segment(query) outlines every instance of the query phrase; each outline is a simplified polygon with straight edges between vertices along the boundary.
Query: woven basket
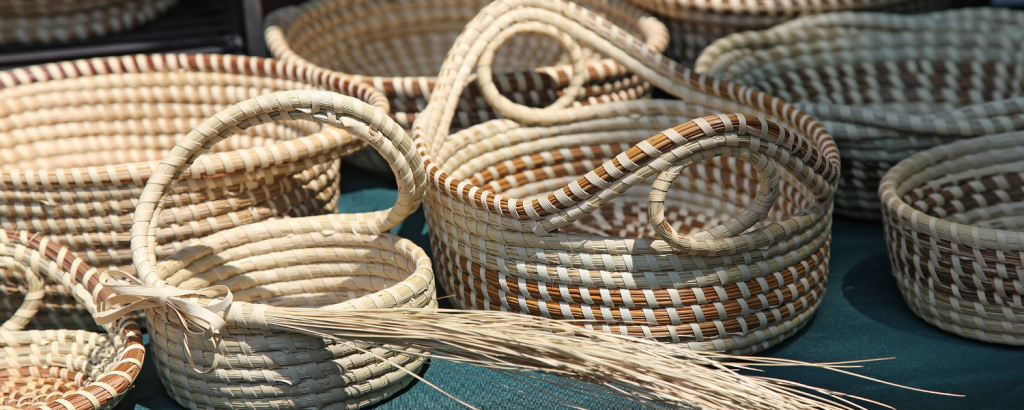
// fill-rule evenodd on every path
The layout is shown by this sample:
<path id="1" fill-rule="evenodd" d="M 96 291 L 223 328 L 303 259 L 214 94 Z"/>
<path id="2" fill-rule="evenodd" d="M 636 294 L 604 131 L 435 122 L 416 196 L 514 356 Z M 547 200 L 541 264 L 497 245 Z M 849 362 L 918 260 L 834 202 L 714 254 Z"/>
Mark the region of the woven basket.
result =
<path id="1" fill-rule="evenodd" d="M 1024 132 L 1015 132 L 964 140 L 926 150 L 901 161 L 886 173 L 879 188 L 893 273 L 906 302 L 917 315 L 943 330 L 981 341 L 1019 346 L 1024 345 L 1024 291 L 1019 282 L 1024 268 L 1020 256 L 1024 248 L 1024 210 L 1022 206 L 1024 181 Z"/>
<path id="2" fill-rule="evenodd" d="M 0 371 L 0 396 L 0 408 L 11 409 L 89 410 L 113 408 L 128 391 L 141 369 L 145 355 L 140 328 L 130 316 L 104 327 L 107 333 L 94 333 L 82 330 L 22 330 L 44 297 L 43 284 L 45 279 L 61 284 L 90 312 L 95 312 L 97 305 L 112 294 L 101 285 L 104 276 L 68 251 L 44 236 L 15 231 L 0 230 L 0 266 L 18 275 L 29 294 L 19 314 L 5 322 L 0 330 L 0 344 L 4 349 Z"/>
<path id="3" fill-rule="evenodd" d="M 86 0 L 82 1 L 60 0 L 0 0 L 0 45 L 52 43 L 66 43 L 110 35 L 131 30 L 152 21 L 176 4 L 179 0 Z"/>
<path id="4" fill-rule="evenodd" d="M 150 289 L 173 289 L 205 296 L 203 288 L 222 286 L 231 291 L 235 302 L 217 309 L 228 322 L 219 342 L 188 338 L 175 311 L 163 305 L 146 310 L 159 373 L 169 394 L 184 407 L 277 409 L 304 408 L 360 408 L 388 397 L 407 385 L 426 359 L 420 350 L 365 349 L 353 343 L 330 343 L 321 338 L 270 328 L 262 314 L 278 309 L 303 309 L 330 315 L 331 310 L 397 307 L 436 308 L 433 273 L 426 253 L 412 242 L 386 233 L 419 207 L 425 187 L 423 167 L 408 135 L 381 111 L 354 98 L 326 91 L 289 91 L 265 95 L 233 105 L 196 127 L 163 159 L 144 189 L 133 220 L 132 243 L 135 270 Z M 208 148 L 239 131 L 264 123 L 306 119 L 345 129 L 367 141 L 389 161 L 399 184 L 399 198 L 390 210 L 361 214 L 333 215 L 273 220 L 234 228 L 195 241 L 186 249 L 155 264 L 154 245 L 160 207 L 174 180 Z M 217 307 L 219 302 L 207 298 L 203 301 Z M 186 344 L 192 358 L 184 357 Z"/>
<path id="5" fill-rule="evenodd" d="M 49 236 L 54 241 L 70 248 L 93 266 L 130 268 L 129 230 L 136 199 L 161 158 L 189 130 L 231 103 L 281 89 L 324 87 L 360 97 L 386 110 L 387 99 L 371 87 L 349 82 L 336 74 L 269 59 L 212 55 L 141 55 L 129 57 L 81 60 L 0 72 L 0 229 L 27 230 Z M 318 124 L 288 122 L 257 127 L 198 160 L 176 187 L 161 216 L 157 253 L 161 258 L 184 248 L 191 240 L 218 231 L 279 216 L 300 216 L 335 212 L 340 157 L 361 148 L 363 144 L 340 129 L 321 132 Z M 51 285 L 45 307 L 35 319 L 46 327 L 64 326 L 77 328 L 92 321 L 70 297 Z M 8 314 L 21 302 L 16 295 L 5 301 Z M 0 279 L 10 283 L 9 273 L 0 268 Z"/>
<path id="6" fill-rule="evenodd" d="M 917 151 L 963 138 L 1024 129 L 1024 72 L 1020 68 L 1024 54 L 1019 44 L 1024 40 L 1024 11 L 979 8 L 963 9 L 912 16 L 870 13 L 840 13 L 801 18 L 769 30 L 737 34 L 720 40 L 706 50 L 698 61 L 696 71 L 745 84 L 780 97 L 818 118 L 836 139 L 843 159 L 842 176 L 836 198 L 837 213 L 875 221 L 880 218 L 877 196 L 879 180 L 889 167 Z"/>
<path id="7" fill-rule="evenodd" d="M 429 187 L 426 201 L 436 266 L 445 287 L 462 308 L 503 310 L 559 318 L 598 321 L 584 325 L 608 331 L 688 344 L 693 349 L 747 353 L 759 351 L 790 336 L 805 324 L 824 295 L 828 266 L 832 196 L 839 168 L 838 156 L 830 136 L 812 118 L 777 99 L 751 89 L 695 75 L 589 11 L 567 1 L 503 0 L 493 3 L 472 21 L 453 48 L 428 105 L 413 130 L 427 161 Z M 579 88 L 567 87 L 565 100 L 543 110 L 518 106 L 500 96 L 491 83 L 479 85 L 492 106 L 509 120 L 494 120 L 448 136 L 453 104 L 474 65 L 479 78 L 487 78 L 494 51 L 508 35 L 527 30 L 554 36 L 578 50 L 577 40 L 684 101 L 626 101 L 572 108 L 567 103 Z M 761 115 L 736 114 L 712 115 L 723 110 Z"/>
<path id="8" fill-rule="evenodd" d="M 816 0 L 724 1 L 702 0 L 628 0 L 657 14 L 666 22 L 671 36 L 670 46 L 666 55 L 690 67 L 703 49 L 717 39 L 733 33 L 751 30 L 762 30 L 805 14 L 851 10 L 902 13 L 921 13 L 950 8 L 955 0 Z"/>
<path id="9" fill-rule="evenodd" d="M 449 48 L 469 20 L 492 0 L 315 0 L 297 6 L 278 9 L 267 17 L 265 36 L 271 53 L 282 60 L 322 67 L 350 75 L 373 85 L 391 99 L 394 119 L 408 130 L 420 110 L 424 107 Z M 495 81 L 503 92 L 516 102 L 536 107 L 549 105 L 558 98 L 571 76 L 565 53 L 559 44 L 541 36 L 525 36 L 514 39 L 501 50 L 496 66 L 502 69 Z M 587 85 L 573 105 L 643 98 L 649 94 L 649 85 L 620 66 L 588 50 L 584 50 L 586 57 Z M 587 0 L 583 3 L 608 16 L 615 23 L 646 40 L 648 46 L 661 52 L 666 46 L 669 35 L 663 24 L 642 10 L 623 0 Z M 476 87 L 471 86 L 459 102 L 459 110 L 453 121 L 455 127 L 465 127 L 496 118 L 497 114 L 489 108 Z M 352 164 L 383 174 L 390 173 L 387 164 L 368 151 L 353 158 Z"/>

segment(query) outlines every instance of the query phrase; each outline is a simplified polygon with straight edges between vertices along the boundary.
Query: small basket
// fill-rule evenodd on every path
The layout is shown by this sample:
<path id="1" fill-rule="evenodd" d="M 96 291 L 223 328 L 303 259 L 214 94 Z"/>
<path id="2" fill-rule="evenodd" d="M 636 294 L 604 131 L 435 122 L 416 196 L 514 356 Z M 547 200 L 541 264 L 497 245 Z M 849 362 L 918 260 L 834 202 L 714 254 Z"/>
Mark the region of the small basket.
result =
<path id="1" fill-rule="evenodd" d="M 788 101 L 819 119 L 836 139 L 842 154 L 843 172 L 836 198 L 837 213 L 863 219 L 878 220 L 881 215 L 877 198 L 879 180 L 888 168 L 915 152 L 959 139 L 1024 129 L 1022 90 L 1024 53 L 1019 45 L 1024 41 L 1024 11 L 979 8 L 954 10 L 913 16 L 872 13 L 838 13 L 804 17 L 766 31 L 742 33 L 723 38 L 704 51 L 698 61 L 696 71 L 754 87 Z"/>
<path id="2" fill-rule="evenodd" d="M 129 227 L 139 193 L 166 151 L 189 130 L 231 103 L 275 90 L 322 87 L 360 97 L 386 111 L 388 100 L 371 87 L 347 81 L 336 74 L 271 59 L 218 55 L 138 55 L 124 57 L 71 61 L 0 72 L 0 228 L 44 234 L 75 252 L 92 265 L 130 270 Z M 192 240 L 222 230 L 274 217 L 311 215 L 335 212 L 341 157 L 361 148 L 364 144 L 341 130 L 321 130 L 317 124 L 287 122 L 258 127 L 195 162 L 174 190 L 161 216 L 157 254 L 161 258 L 180 250 Z M 55 286 L 49 286 L 47 303 L 36 319 L 46 327 L 78 327 L 93 320 Z M 0 268 L 0 282 L 12 283 L 7 271 Z M 6 301 L 8 309 L 20 302 L 16 295 Z"/>
<path id="3" fill-rule="evenodd" d="M 175 311 L 165 306 L 147 309 L 158 372 L 169 394 L 184 407 L 281 409 L 302 408 L 361 408 L 389 397 L 408 385 L 427 358 L 417 349 L 366 347 L 352 343 L 344 343 L 268 327 L 262 313 L 279 309 L 304 309 L 330 315 L 333 309 L 436 308 L 433 272 L 427 254 L 410 241 L 386 233 L 419 207 L 425 184 L 421 163 L 409 136 L 382 111 L 357 99 L 326 91 L 289 91 L 265 95 L 236 104 L 196 127 L 165 157 L 145 187 L 134 217 L 132 246 L 135 268 L 149 289 L 168 289 L 205 296 L 203 288 L 226 287 L 236 301 L 226 306 L 208 298 L 202 300 L 227 321 L 218 341 L 190 339 Z M 202 152 L 235 133 L 266 122 L 310 120 L 345 129 L 366 140 L 390 162 L 398 182 L 399 197 L 392 209 L 364 214 L 333 215 L 273 220 L 241 226 L 194 241 L 181 252 L 157 262 L 152 250 L 160 206 L 174 181 Z"/>
<path id="4" fill-rule="evenodd" d="M 267 17 L 265 36 L 271 53 L 282 60 L 330 69 L 369 83 L 389 96 L 393 110 L 392 117 L 408 131 L 419 112 L 425 105 L 436 82 L 436 76 L 445 59 L 449 48 L 469 20 L 492 0 L 315 0 L 297 6 L 278 9 Z M 566 56 L 557 43 L 540 36 L 525 36 L 512 40 L 502 49 L 496 64 L 505 74 L 498 74 L 494 81 L 511 100 L 530 106 L 543 107 L 558 99 L 571 76 Z M 583 50 L 586 56 L 586 85 L 574 105 L 643 98 L 651 91 L 649 85 L 617 64 L 588 50 Z M 646 40 L 647 46 L 659 51 L 666 47 L 669 35 L 664 25 L 647 13 L 623 0 L 586 0 L 584 4 L 607 16 L 621 27 Z M 453 121 L 455 127 L 466 127 L 499 117 L 487 104 L 476 87 L 471 86 L 459 102 L 459 110 Z M 353 158 L 353 164 L 383 174 L 389 173 L 387 164 L 368 151 Z"/>
<path id="5" fill-rule="evenodd" d="M 1024 267 L 1020 256 L 1024 250 L 1024 189 L 1024 132 L 1014 132 L 965 140 L 938 146 L 911 156 L 889 169 L 883 178 L 879 189 L 893 274 L 907 304 L 917 315 L 941 329 L 965 337 L 988 342 L 1019 346 L 1024 345 L 1024 292 L 1020 280 Z"/>
<path id="6" fill-rule="evenodd" d="M 86 0 L 82 1 L 66 0 L 0 0 L 0 46 L 20 44 L 24 45 L 73 42 L 125 32 L 152 21 L 176 4 L 179 0 Z"/>
<path id="7" fill-rule="evenodd" d="M 112 409 L 128 391 L 141 370 L 145 354 L 140 328 L 130 316 L 103 327 L 107 333 L 94 333 L 83 330 L 22 330 L 44 297 L 43 284 L 45 279 L 62 285 L 89 312 L 96 312 L 96 307 L 112 294 L 100 284 L 104 277 L 66 249 L 51 241 L 45 236 L 16 231 L 0 230 L 0 265 L 21 278 L 29 296 L 16 315 L 3 324 L 0 330 L 0 345 L 4 348 L 0 358 L 0 378 L 2 382 L 0 408 L 11 409 L 91 410 Z"/>
<path id="8" fill-rule="evenodd" d="M 635 4 L 653 12 L 666 21 L 671 37 L 666 55 L 688 66 L 692 65 L 703 49 L 719 38 L 735 33 L 750 30 L 762 30 L 806 14 L 854 10 L 899 13 L 923 13 L 952 7 L 954 0 L 812 0 L 728 1 L 700 0 L 628 0 Z"/>
<path id="9" fill-rule="evenodd" d="M 690 349 L 754 353 L 781 341 L 801 328 L 819 305 L 827 282 L 832 197 L 840 166 L 830 135 L 808 115 L 773 97 L 734 84 L 695 75 L 585 8 L 563 1 L 500 0 L 487 7 L 468 26 L 453 48 L 422 117 L 414 125 L 415 137 L 427 159 L 429 189 L 425 200 L 437 271 L 444 286 L 462 308 L 510 311 L 555 318 L 593 321 L 582 326 L 687 345 Z M 517 105 L 500 95 L 492 83 L 479 84 L 492 107 L 510 120 L 494 120 L 448 135 L 453 106 L 475 65 L 478 79 L 487 78 L 494 52 L 508 36 L 528 29 L 561 39 L 574 51 L 584 45 L 611 57 L 652 84 L 686 101 L 625 101 L 581 107 L 567 105 L 578 88 L 566 87 L 564 101 L 542 110 Z M 759 114 L 715 114 L 724 110 Z"/>

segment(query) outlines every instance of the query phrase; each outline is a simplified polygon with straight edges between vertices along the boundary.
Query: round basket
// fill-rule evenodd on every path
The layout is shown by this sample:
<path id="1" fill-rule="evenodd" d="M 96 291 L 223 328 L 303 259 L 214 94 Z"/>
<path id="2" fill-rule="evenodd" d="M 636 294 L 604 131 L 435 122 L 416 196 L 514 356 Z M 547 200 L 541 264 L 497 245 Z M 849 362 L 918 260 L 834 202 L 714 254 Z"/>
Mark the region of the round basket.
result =
<path id="1" fill-rule="evenodd" d="M 129 390 L 141 369 L 145 355 L 141 331 L 135 321 L 127 316 L 105 326 L 106 333 L 94 333 L 82 330 L 22 330 L 44 297 L 43 284 L 45 279 L 58 283 L 75 296 L 88 312 L 96 312 L 96 306 L 112 295 L 101 284 L 105 276 L 72 253 L 41 235 L 20 231 L 0 230 L 0 265 L 18 276 L 30 294 L 18 314 L 0 327 L 0 345 L 3 349 L 0 371 L 0 396 L 0 408 L 9 409 L 89 410 L 112 409 Z"/>
<path id="2" fill-rule="evenodd" d="M 450 46 L 465 26 L 490 0 L 315 0 L 297 6 L 278 9 L 267 17 L 265 36 L 271 53 L 282 60 L 334 70 L 371 84 L 390 97 L 394 119 L 408 130 L 420 110 L 425 106 Z M 571 76 L 566 57 L 557 43 L 541 36 L 521 36 L 511 41 L 502 49 L 496 65 L 503 71 L 494 80 L 509 99 L 528 106 L 543 107 L 556 100 Z M 575 105 L 642 98 L 648 96 L 650 85 L 616 64 L 589 50 L 583 50 L 586 56 L 587 86 L 579 95 Z M 647 13 L 623 0 L 585 0 L 583 4 L 594 9 L 625 29 L 646 40 L 647 46 L 659 51 L 665 49 L 669 35 L 664 25 Z M 455 127 L 465 127 L 499 117 L 487 105 L 477 88 L 471 85 L 460 101 L 458 112 L 453 121 Z M 387 164 L 368 151 L 353 158 L 353 164 L 380 173 L 389 173 Z"/>
<path id="3" fill-rule="evenodd" d="M 841 13 L 804 17 L 766 31 L 742 33 L 723 38 L 704 51 L 698 61 L 696 71 L 751 86 L 784 99 L 819 119 L 836 139 L 842 154 L 842 176 L 836 196 L 837 213 L 873 221 L 881 218 L 877 198 L 879 180 L 888 168 L 915 152 L 958 139 L 1023 129 L 1024 83 L 1024 51 L 1018 46 L 1024 39 L 1024 11 L 979 8 L 954 10 L 913 16 L 871 13 Z"/>
<path id="4" fill-rule="evenodd" d="M 306 408 L 360 408 L 387 398 L 408 385 L 427 358 L 417 349 L 367 348 L 358 344 L 337 342 L 270 327 L 262 315 L 277 310 L 299 309 L 327 314 L 340 309 L 411 308 L 435 308 L 436 304 L 433 273 L 428 255 L 411 242 L 386 233 L 419 207 L 425 185 L 422 167 L 410 137 L 380 110 L 357 99 L 326 91 L 289 91 L 265 95 L 233 105 L 196 127 L 163 159 L 144 189 L 133 219 L 132 245 L 135 269 L 154 295 L 170 288 L 173 297 L 205 296 L 201 303 L 227 320 L 216 342 L 190 336 L 172 305 L 158 305 L 147 310 L 158 371 L 169 394 L 184 407 L 279 409 Z M 367 141 L 390 162 L 399 185 L 399 197 L 392 209 L 364 214 L 334 215 L 272 220 L 231 229 L 192 242 L 184 251 L 155 262 L 153 230 L 158 229 L 159 211 L 176 178 L 207 149 L 235 133 L 263 123 L 306 119 L 345 129 Z M 208 299 L 217 287 L 229 290 L 232 298 Z M 131 287 L 114 289 L 122 294 L 130 294 Z"/>
<path id="5" fill-rule="evenodd" d="M 1014 132 L 964 140 L 926 150 L 899 162 L 886 173 L 879 189 L 893 274 L 907 304 L 920 317 L 943 330 L 981 341 L 1019 346 L 1024 345 L 1024 293 L 1020 280 L 1024 267 L 1020 256 L 1024 250 L 1024 202 L 1022 172 L 1024 168 L 1024 132 Z"/>
<path id="6" fill-rule="evenodd" d="M 657 14 L 666 22 L 671 36 L 670 47 L 665 53 L 670 57 L 689 66 L 697 59 L 702 50 L 717 39 L 733 33 L 751 30 L 763 30 L 802 15 L 817 13 L 855 10 L 860 11 L 877 11 L 897 13 L 920 13 L 944 9 L 952 6 L 955 0 L 814 0 L 726 1 L 702 0 L 628 0 Z"/>
<path id="7" fill-rule="evenodd" d="M 0 0 L 0 46 L 17 44 L 64 43 L 85 40 L 125 32 L 152 21 L 176 4 L 179 0 L 86 0 L 82 1 L 62 0 Z"/>
<path id="8" fill-rule="evenodd" d="M 238 101 L 277 90 L 322 87 L 354 95 L 387 110 L 387 98 L 372 88 L 324 71 L 270 59 L 214 55 L 141 55 L 125 57 L 72 61 L 0 72 L 0 229 L 27 230 L 44 235 L 75 252 L 93 266 L 130 268 L 129 230 L 138 195 L 161 159 L 178 139 L 209 116 Z M 170 196 L 159 221 L 157 256 L 164 257 L 184 248 L 190 241 L 218 231 L 274 217 L 334 213 L 341 157 L 364 146 L 344 131 L 333 129 L 320 132 L 320 125 L 306 122 L 285 122 L 253 128 L 200 159 L 185 174 Z M 45 324 L 55 317 L 60 325 L 76 328 L 92 319 L 76 317 L 73 299 L 51 285 L 47 304 L 36 320 Z M 0 281 L 10 273 L 0 268 Z"/>
<path id="9" fill-rule="evenodd" d="M 828 268 L 832 194 L 839 169 L 838 155 L 829 134 L 808 115 L 769 95 L 730 83 L 699 76 L 650 49 L 639 40 L 580 6 L 562 1 L 500 0 L 487 7 L 468 27 L 452 49 L 427 108 L 414 125 L 415 137 L 427 159 L 429 189 L 425 200 L 437 271 L 443 284 L 462 308 L 498 310 L 595 322 L 583 325 L 606 331 L 686 344 L 693 349 L 752 353 L 779 342 L 803 327 L 824 295 Z M 585 46 L 610 57 L 648 81 L 685 101 L 626 101 L 571 108 L 568 103 L 579 87 L 568 86 L 565 99 L 543 110 L 519 106 L 502 97 L 491 83 L 479 85 L 493 108 L 511 120 L 495 120 L 448 135 L 453 105 L 474 66 L 478 77 L 487 79 L 494 52 L 505 38 L 523 31 L 540 32 L 562 40 L 571 52 Z M 745 112 L 760 115 L 739 114 L 713 115 L 721 111 Z"/>

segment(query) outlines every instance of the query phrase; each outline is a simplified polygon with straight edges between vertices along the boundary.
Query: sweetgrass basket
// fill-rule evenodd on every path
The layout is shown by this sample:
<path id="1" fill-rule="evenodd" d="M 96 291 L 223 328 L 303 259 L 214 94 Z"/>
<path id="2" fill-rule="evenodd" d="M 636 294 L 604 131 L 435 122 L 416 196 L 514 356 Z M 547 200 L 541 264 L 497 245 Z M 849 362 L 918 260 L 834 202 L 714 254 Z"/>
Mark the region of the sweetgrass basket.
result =
<path id="1" fill-rule="evenodd" d="M 944 9 L 953 6 L 954 0 L 810 0 L 728 1 L 704 0 L 628 0 L 657 14 L 667 24 L 671 39 L 666 55 L 689 66 L 693 64 L 703 49 L 717 39 L 733 33 L 751 30 L 762 30 L 803 15 L 827 12 L 846 11 L 875 11 L 897 13 L 921 13 Z"/>
<path id="2" fill-rule="evenodd" d="M 151 306 L 147 311 L 158 372 L 169 394 L 184 407 L 280 409 L 291 408 L 360 408 L 387 398 L 405 387 L 427 359 L 420 350 L 383 347 L 371 348 L 269 327 L 265 314 L 292 309 L 327 315 L 336 310 L 388 308 L 436 308 L 434 280 L 429 257 L 412 242 L 387 233 L 420 205 L 425 185 L 422 166 L 409 136 L 382 111 L 357 99 L 326 91 L 286 91 L 261 96 L 233 105 L 197 126 L 164 157 L 145 186 L 133 219 L 132 246 L 135 269 L 149 290 L 174 290 L 173 297 L 203 296 L 202 303 L 225 320 L 217 342 L 190 337 L 172 304 Z M 160 210 L 176 179 L 209 148 L 232 135 L 263 123 L 309 120 L 348 130 L 366 141 L 391 163 L 400 189 L 395 206 L 387 210 L 362 214 L 312 216 L 252 223 L 199 239 L 177 254 L 159 259 L 152 251 L 158 239 L 152 233 L 158 229 Z M 229 289 L 231 298 L 209 299 L 217 288 Z M 118 293 L 128 295 L 137 287 L 113 287 Z"/>
<path id="3" fill-rule="evenodd" d="M 836 139 L 842 154 L 843 172 L 836 198 L 837 213 L 859 218 L 877 220 L 881 215 L 877 198 L 879 180 L 888 168 L 917 151 L 958 139 L 1024 129 L 1022 114 L 1024 73 L 1019 68 L 1024 59 L 1024 51 L 1018 46 L 1024 39 L 1024 11 L 980 8 L 962 9 L 911 16 L 873 13 L 838 13 L 804 17 L 765 31 L 742 33 L 723 38 L 705 50 L 698 61 L 696 71 L 751 86 L 784 99 L 819 119 Z"/>
<path id="4" fill-rule="evenodd" d="M 59 283 L 90 313 L 112 294 L 101 285 L 105 276 L 74 255 L 45 236 L 21 231 L 0 230 L 0 265 L 18 276 L 30 294 L 18 314 L 0 327 L 0 344 L 3 348 L 0 377 L 2 381 L 0 407 L 7 409 L 92 410 L 113 408 L 128 391 L 141 370 L 145 354 L 140 328 L 129 315 L 104 326 L 105 333 L 95 333 L 82 330 L 21 330 L 35 312 L 45 295 L 43 288 L 44 280 Z"/>
<path id="5" fill-rule="evenodd" d="M 216 55 L 140 55 L 64 62 L 0 72 L 0 228 L 37 232 L 77 253 L 93 266 L 130 269 L 129 228 L 139 194 L 160 160 L 179 138 L 210 116 L 237 101 L 277 90 L 322 87 L 357 96 L 385 110 L 388 99 L 371 87 L 350 82 L 332 73 L 270 59 Z M 181 249 L 196 237 L 274 217 L 314 215 L 335 211 L 340 158 L 364 145 L 342 130 L 320 130 L 319 124 L 284 122 L 254 128 L 196 161 L 175 187 L 159 220 L 157 256 L 164 257 Z M 76 328 L 93 322 L 72 299 L 51 283 L 44 308 L 34 320 L 47 327 L 66 326 Z M 16 291 L 3 306 L 8 314 L 21 302 Z M 0 284 L 11 290 L 10 272 L 0 268 Z"/>
<path id="6" fill-rule="evenodd" d="M 412 128 L 427 164 L 429 188 L 425 201 L 436 266 L 442 283 L 462 308 L 498 310 L 584 321 L 583 327 L 686 344 L 693 349 L 752 353 L 777 343 L 800 329 L 819 305 L 827 283 L 832 198 L 839 169 L 839 158 L 831 137 L 812 117 L 779 99 L 752 89 L 691 73 L 618 27 L 578 5 L 564 1 L 500 0 L 485 8 L 469 25 L 454 45 L 425 111 Z M 684 101 L 626 101 L 571 108 L 568 103 L 579 87 L 567 87 L 563 100 L 546 109 L 525 108 L 502 97 L 493 84 L 485 81 L 479 86 L 493 108 L 509 119 L 487 122 L 449 135 L 454 104 L 475 66 L 478 80 L 488 78 L 494 52 L 509 35 L 525 31 L 553 36 L 573 52 L 585 45 Z"/>
<path id="7" fill-rule="evenodd" d="M 62 43 L 81 41 L 128 31 L 152 21 L 176 4 L 179 0 L 88 0 L 82 1 L 60 0 L 0 0 L 0 45 Z"/>
<path id="8" fill-rule="evenodd" d="M 883 177 L 879 188 L 892 271 L 905 300 L 915 314 L 945 331 L 981 341 L 1019 346 L 1024 344 L 1024 306 L 1021 302 L 1024 295 L 1019 279 L 1024 266 L 1019 256 L 1024 249 L 1024 202 L 1022 172 L 1024 168 L 1024 132 L 1014 132 L 964 140 L 938 146 L 911 156 L 892 167 Z"/>
<path id="9" fill-rule="evenodd" d="M 299 64 L 306 64 L 340 72 L 371 84 L 390 98 L 392 107 L 392 117 L 408 130 L 420 110 L 425 106 L 450 46 L 465 26 L 491 0 L 315 0 L 296 6 L 279 9 L 267 16 L 265 36 L 270 52 L 277 58 Z M 558 43 L 541 36 L 514 37 L 502 50 L 495 66 L 501 68 L 494 81 L 509 98 L 518 103 L 541 108 L 557 100 L 572 76 L 568 60 Z M 578 95 L 575 105 L 644 98 L 650 91 L 650 85 L 617 64 L 590 50 L 582 50 L 586 58 L 586 86 Z M 587 0 L 582 3 L 605 16 L 620 26 L 646 41 L 647 46 L 660 51 L 666 47 L 669 35 L 663 24 L 646 12 L 622 0 Z M 499 117 L 486 103 L 478 88 L 471 85 L 459 101 L 458 113 L 453 120 L 454 126 L 465 127 Z M 383 174 L 389 173 L 388 165 L 368 151 L 354 157 L 351 163 Z"/>

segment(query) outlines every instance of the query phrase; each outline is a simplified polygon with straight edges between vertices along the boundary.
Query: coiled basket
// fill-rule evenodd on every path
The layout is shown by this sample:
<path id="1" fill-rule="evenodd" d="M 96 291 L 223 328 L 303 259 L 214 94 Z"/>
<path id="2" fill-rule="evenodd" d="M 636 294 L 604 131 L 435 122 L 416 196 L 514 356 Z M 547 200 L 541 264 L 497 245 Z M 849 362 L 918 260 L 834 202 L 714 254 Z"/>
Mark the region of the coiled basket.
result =
<path id="1" fill-rule="evenodd" d="M 0 46 L 75 42 L 125 32 L 152 21 L 175 5 L 179 0 L 0 0 Z"/>
<path id="2" fill-rule="evenodd" d="M 959 141 L 923 151 L 900 162 L 886 173 L 879 189 L 893 274 L 907 304 L 920 317 L 943 330 L 981 341 L 1019 346 L 1024 344 L 1024 289 L 1021 285 L 1024 263 L 1021 259 L 1024 243 L 1024 134 L 1020 131 Z"/>
<path id="3" fill-rule="evenodd" d="M 832 198 L 839 169 L 838 156 L 830 136 L 816 121 L 795 107 L 756 90 L 696 75 L 644 45 L 642 41 L 577 4 L 563 1 L 499 0 L 486 8 L 469 24 L 452 49 L 425 112 L 412 127 L 427 164 L 429 187 L 426 202 L 436 268 L 446 289 L 462 308 L 497 310 L 577 320 L 583 327 L 685 344 L 694 349 L 752 353 L 777 343 L 800 329 L 819 305 L 827 283 Z M 579 88 L 567 87 L 563 100 L 544 110 L 515 105 L 486 82 L 479 85 L 492 107 L 508 119 L 487 122 L 449 135 L 453 106 L 475 66 L 478 80 L 485 78 L 495 44 L 521 26 L 565 40 L 569 48 L 589 47 L 684 101 L 627 101 L 571 108 L 567 102 Z"/>
<path id="4" fill-rule="evenodd" d="M 420 205 L 425 185 L 422 165 L 407 134 L 380 110 L 357 99 L 330 92 L 305 90 L 272 93 L 236 104 L 198 125 L 165 156 L 144 188 L 133 222 L 132 253 L 136 271 L 149 289 L 169 289 L 196 297 L 227 322 L 217 342 L 189 336 L 175 309 L 160 305 L 147 309 L 158 372 L 169 394 L 184 407 L 277 409 L 320 408 L 360 408 L 387 398 L 407 385 L 426 360 L 425 353 L 415 349 L 372 348 L 306 335 L 272 320 L 273 314 L 326 316 L 341 309 L 434 308 L 436 304 L 433 273 L 426 253 L 411 242 L 387 233 Z M 152 251 L 161 207 L 175 180 L 210 147 L 236 133 L 264 123 L 309 120 L 348 130 L 366 141 L 391 163 L 399 186 L 399 198 L 390 210 L 362 214 L 330 215 L 274 220 L 244 225 L 194 241 L 181 252 L 158 260 Z M 211 299 L 207 291 L 219 287 L 230 291 L 233 299 Z"/>
<path id="5" fill-rule="evenodd" d="M 717 39 L 734 33 L 751 30 L 763 30 L 803 15 L 842 11 L 872 11 L 898 13 L 921 13 L 944 9 L 953 6 L 954 0 L 778 0 L 756 1 L 676 0 L 628 0 L 639 6 L 656 13 L 668 26 L 671 36 L 670 44 L 666 55 L 688 66 L 692 65 L 703 49 Z"/>
<path id="6" fill-rule="evenodd" d="M 181 136 L 232 103 L 276 90 L 324 87 L 356 96 L 387 110 L 387 99 L 371 87 L 350 82 L 334 74 L 276 60 L 224 55 L 140 55 L 124 57 L 71 61 L 0 72 L 0 228 L 40 233 L 75 252 L 92 265 L 130 270 L 129 228 L 139 194 L 160 160 Z M 184 175 L 169 197 L 159 220 L 157 256 L 164 257 L 181 249 L 196 237 L 274 217 L 324 214 L 335 211 L 340 162 L 339 158 L 361 148 L 363 144 L 340 129 L 320 131 L 319 124 L 285 122 L 253 128 L 198 160 Z M 50 296 L 37 319 L 53 318 L 62 325 L 78 328 L 92 321 L 74 316 L 82 311 L 69 296 L 50 285 Z M 19 303 L 17 296 L 5 299 L 4 312 L 12 312 Z M 0 267 L 0 276 L 10 273 Z"/>
<path id="7" fill-rule="evenodd" d="M 22 330 L 22 326 L 30 320 L 45 296 L 43 289 L 44 279 L 59 284 L 76 298 L 88 313 L 95 313 L 99 305 L 113 294 L 101 284 L 106 276 L 63 247 L 58 245 L 45 236 L 21 231 L 0 230 L 0 266 L 15 274 L 30 293 L 16 315 L 0 326 L 0 345 L 3 349 L 0 371 L 0 407 L 7 409 L 89 410 L 112 409 L 129 390 L 142 368 L 145 352 L 140 329 L 130 315 L 103 326 L 106 333 L 95 333 L 82 330 Z"/>
<path id="8" fill-rule="evenodd" d="M 436 82 L 436 76 L 453 42 L 466 25 L 491 0 L 314 0 L 300 5 L 276 10 L 267 17 L 265 36 L 270 51 L 275 57 L 286 61 L 334 70 L 370 84 L 386 94 L 391 102 L 394 120 L 408 129 L 425 105 Z M 526 33 L 508 41 L 497 55 L 495 67 L 501 68 L 493 80 L 500 90 L 518 103 L 536 107 L 546 106 L 558 99 L 562 89 L 568 86 L 572 71 L 567 55 L 557 42 L 536 33 Z M 584 48 L 585 64 L 577 69 L 586 71 L 585 84 L 573 105 L 643 98 L 649 94 L 650 85 L 614 62 Z M 645 41 L 648 47 L 661 51 L 666 47 L 669 36 L 665 26 L 649 14 L 623 0 L 584 0 L 584 4 Z M 466 127 L 499 117 L 486 103 L 475 85 L 471 85 L 458 102 L 458 112 L 453 119 L 454 127 Z M 351 163 L 385 174 L 390 172 L 387 164 L 372 155 L 361 154 L 354 157 Z"/>

